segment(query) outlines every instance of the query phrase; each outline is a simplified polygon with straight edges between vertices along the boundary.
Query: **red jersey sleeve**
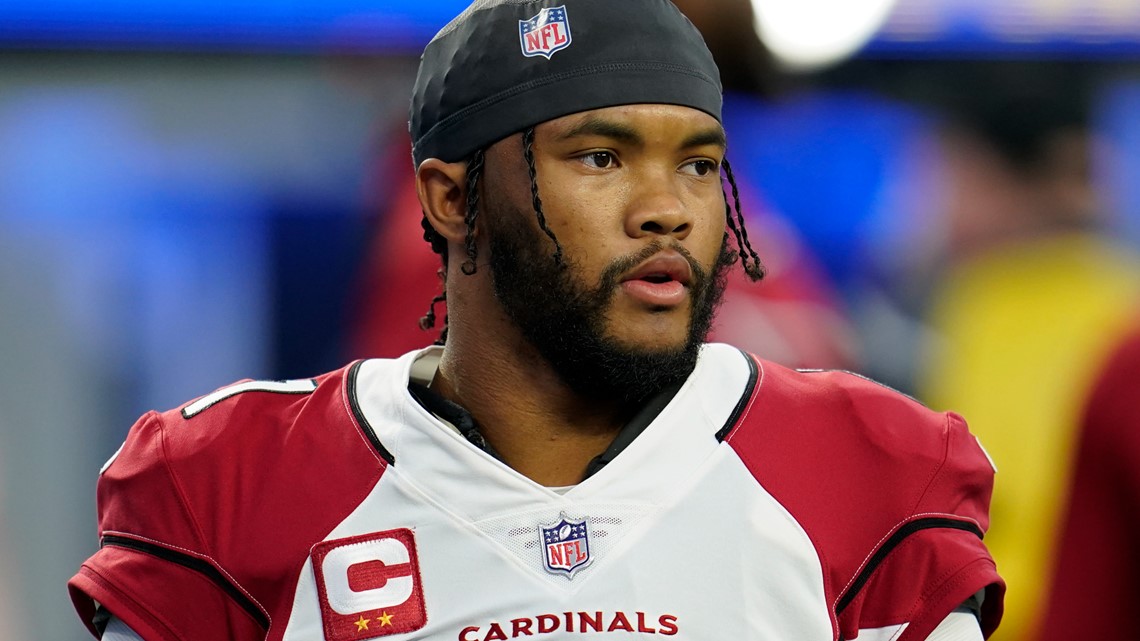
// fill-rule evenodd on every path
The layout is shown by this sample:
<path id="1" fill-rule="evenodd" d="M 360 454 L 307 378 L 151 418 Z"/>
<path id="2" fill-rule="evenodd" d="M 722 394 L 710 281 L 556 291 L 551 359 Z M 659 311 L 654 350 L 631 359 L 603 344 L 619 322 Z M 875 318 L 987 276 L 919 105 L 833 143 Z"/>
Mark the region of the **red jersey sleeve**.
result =
<path id="1" fill-rule="evenodd" d="M 167 458 L 167 436 L 163 416 L 153 412 L 142 417 L 130 431 L 122 449 L 102 473 L 97 486 L 100 550 L 85 562 L 68 584 L 77 612 L 94 635 L 96 631 L 93 621 L 97 603 L 119 618 L 148 641 L 185 641 L 193 639 L 262 639 L 267 625 L 266 615 L 213 558 L 203 542 L 204 536 Z"/>
<path id="2" fill-rule="evenodd" d="M 980 621 L 984 635 L 988 637 L 996 628 L 1001 617 L 1004 587 L 982 538 L 989 525 L 988 512 L 994 472 L 988 457 L 959 415 L 944 414 L 945 428 L 941 445 L 945 453 L 921 499 L 910 513 L 888 532 L 866 560 L 838 604 L 841 614 L 841 623 L 852 629 L 876 628 L 901 623 L 907 626 L 898 641 L 920 641 L 928 636 L 947 615 L 980 591 L 984 590 Z"/>
<path id="3" fill-rule="evenodd" d="M 147 414 L 130 431 L 120 454 L 104 469 L 97 486 L 100 550 L 85 563 L 69 585 L 76 608 L 88 626 L 98 602 L 149 641 L 263 640 L 275 621 L 287 620 L 297 582 L 311 550 L 369 494 L 390 462 L 390 455 L 352 413 L 348 381 L 357 370 L 351 366 L 313 379 L 290 381 L 244 381 L 220 389 L 174 411 Z"/>
<path id="4" fill-rule="evenodd" d="M 759 483 L 791 513 L 817 548 L 837 639 L 855 639 L 860 631 L 897 627 L 900 641 L 921 641 L 956 608 L 980 591 L 987 591 L 982 614 L 983 632 L 990 634 L 1000 620 L 1004 587 L 984 543 L 994 471 L 985 453 L 959 416 L 933 412 L 911 398 L 860 377 L 842 372 L 797 372 L 761 361 L 762 376 L 750 407 L 727 438 Z"/>

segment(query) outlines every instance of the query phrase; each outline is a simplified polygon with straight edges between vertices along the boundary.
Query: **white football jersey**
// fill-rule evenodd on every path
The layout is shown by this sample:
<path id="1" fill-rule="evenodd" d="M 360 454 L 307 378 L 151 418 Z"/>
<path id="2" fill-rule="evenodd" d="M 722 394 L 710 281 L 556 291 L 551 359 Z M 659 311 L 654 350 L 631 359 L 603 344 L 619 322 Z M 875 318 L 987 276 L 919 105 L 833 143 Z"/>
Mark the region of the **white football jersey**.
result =
<path id="1" fill-rule="evenodd" d="M 909 398 L 847 373 L 793 372 L 722 345 L 707 345 L 689 379 L 662 411 L 613 461 L 575 487 L 562 492 L 537 485 L 472 444 L 421 406 L 407 390 L 415 352 L 395 360 L 366 360 L 313 380 L 238 383 L 168 413 L 142 417 L 98 482 L 101 548 L 69 583 L 79 614 L 90 622 L 98 602 L 147 640 L 360 641 L 373 638 L 479 641 L 538 638 L 766 640 L 923 639 L 960 604 L 987 587 L 981 624 L 988 635 L 1000 618 L 1002 585 L 983 543 L 993 470 L 959 417 L 929 411 Z"/>

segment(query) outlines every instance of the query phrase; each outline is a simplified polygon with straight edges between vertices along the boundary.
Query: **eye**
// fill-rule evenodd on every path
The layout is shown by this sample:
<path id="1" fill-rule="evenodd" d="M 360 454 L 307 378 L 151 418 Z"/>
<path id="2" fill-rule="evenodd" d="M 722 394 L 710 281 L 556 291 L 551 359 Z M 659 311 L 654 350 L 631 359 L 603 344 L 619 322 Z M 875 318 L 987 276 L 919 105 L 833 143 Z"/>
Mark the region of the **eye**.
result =
<path id="1" fill-rule="evenodd" d="M 589 167 L 599 169 L 606 169 L 615 167 L 617 162 L 615 157 L 611 152 L 605 151 L 595 151 L 580 157 L 581 161 Z"/>
<path id="2" fill-rule="evenodd" d="M 688 174 L 703 177 L 716 173 L 719 169 L 719 165 L 715 161 L 707 159 L 700 159 L 689 162 L 682 166 L 682 171 Z"/>

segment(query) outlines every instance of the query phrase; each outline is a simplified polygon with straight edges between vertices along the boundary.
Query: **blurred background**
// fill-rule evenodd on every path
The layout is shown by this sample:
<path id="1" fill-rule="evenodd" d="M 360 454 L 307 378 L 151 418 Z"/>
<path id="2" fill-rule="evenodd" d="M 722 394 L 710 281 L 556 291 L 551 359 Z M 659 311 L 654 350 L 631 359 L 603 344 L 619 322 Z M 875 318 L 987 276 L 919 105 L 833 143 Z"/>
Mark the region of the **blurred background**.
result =
<path id="1" fill-rule="evenodd" d="M 395 355 L 435 340 L 416 326 L 439 287 L 436 258 L 421 240 L 407 137 L 407 104 L 420 50 L 466 2 L 134 0 L 0 0 L 0 623 L 0 639 L 80 640 L 86 636 L 68 601 L 64 583 L 97 545 L 93 487 L 101 464 L 117 449 L 135 418 L 150 408 L 169 408 L 239 378 L 297 378 L 332 369 L 356 357 Z M 721 66 L 727 90 L 725 120 L 750 232 L 772 276 L 758 288 L 734 280 L 716 335 L 793 367 L 852 369 L 967 418 L 999 468 L 988 541 L 1009 584 L 1006 622 L 995 638 L 1011 641 L 1045 638 L 1065 609 L 1051 586 L 1065 546 L 1073 463 L 1081 444 L 1086 399 L 1100 368 L 1140 313 L 1140 0 L 676 0 L 703 31 Z M 1110 507 L 1132 518 L 1140 513 L 1126 498 Z"/>

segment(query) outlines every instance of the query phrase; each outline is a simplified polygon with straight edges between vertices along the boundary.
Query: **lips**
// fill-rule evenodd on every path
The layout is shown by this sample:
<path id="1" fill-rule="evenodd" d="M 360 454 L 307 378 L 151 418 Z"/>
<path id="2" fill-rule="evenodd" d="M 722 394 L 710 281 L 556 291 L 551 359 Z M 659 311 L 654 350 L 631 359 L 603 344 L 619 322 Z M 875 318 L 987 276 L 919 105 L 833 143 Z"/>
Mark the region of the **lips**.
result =
<path id="1" fill-rule="evenodd" d="M 687 288 L 692 278 L 692 270 L 688 261 L 677 252 L 668 250 L 659 253 L 641 264 L 621 280 L 621 288 L 633 298 L 654 307 L 673 307 L 682 304 L 687 296 Z"/>
<path id="2" fill-rule="evenodd" d="M 634 280 L 641 280 L 653 283 L 661 283 L 669 281 L 676 281 L 687 287 L 692 277 L 692 270 L 688 261 L 680 254 L 674 251 L 667 250 L 657 254 L 643 263 L 623 278 L 623 282 L 628 282 Z"/>

